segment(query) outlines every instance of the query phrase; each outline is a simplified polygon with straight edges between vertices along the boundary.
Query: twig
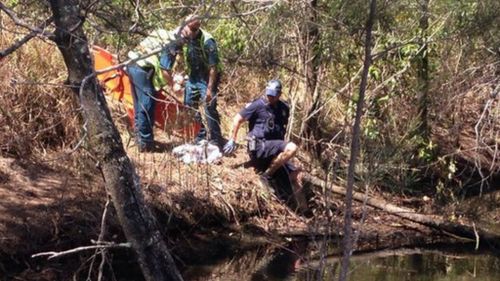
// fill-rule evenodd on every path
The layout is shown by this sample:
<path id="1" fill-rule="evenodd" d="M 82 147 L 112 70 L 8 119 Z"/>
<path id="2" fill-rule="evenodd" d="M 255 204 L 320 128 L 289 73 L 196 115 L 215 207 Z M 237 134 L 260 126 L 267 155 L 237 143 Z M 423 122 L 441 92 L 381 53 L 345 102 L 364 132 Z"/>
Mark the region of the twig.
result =
<path id="1" fill-rule="evenodd" d="M 232 214 L 233 217 L 237 226 L 240 226 L 240 224 L 236 213 L 234 209 L 230 203 L 226 200 L 222 194 L 219 194 L 219 196 L 223 202 L 224 203 L 226 204 Z"/>
<path id="2" fill-rule="evenodd" d="M 135 7 L 134 8 L 134 13 L 136 20 L 132 22 L 134 22 L 134 24 L 129 28 L 129 32 L 130 31 L 134 30 L 137 26 L 140 20 L 140 15 L 139 10 L 140 4 L 138 0 L 136 0 L 135 3 L 133 3 Z"/>
<path id="3" fill-rule="evenodd" d="M 475 223 L 473 222 L 472 224 L 474 232 L 474 233 L 476 240 L 475 250 L 478 250 L 480 241 L 480 238 L 478 233 L 476 229 Z"/>
<path id="4" fill-rule="evenodd" d="M 0 10 L 2 10 L 13 20 L 16 25 L 23 27 L 33 32 L 44 36 L 48 38 L 52 38 L 54 36 L 53 33 L 51 33 L 47 32 L 42 29 L 37 27 L 33 27 L 24 21 L 18 18 L 14 12 L 8 8 L 1 2 L 0 3 Z"/>
<path id="5" fill-rule="evenodd" d="M 40 32 L 35 31 L 31 31 L 31 32 L 8 48 L 2 51 L 0 51 L 0 60 L 2 59 L 16 50 L 33 38 Z M 51 18 L 46 19 L 43 24 L 38 27 L 37 29 L 43 30 L 44 29 L 53 21 L 53 17 L 49 17 Z"/>
<path id="6" fill-rule="evenodd" d="M 45 252 L 38 253 L 31 256 L 33 258 L 43 256 L 48 256 L 49 260 L 54 258 L 72 254 L 83 251 L 98 249 L 120 248 L 131 248 L 131 243 L 127 242 L 128 243 L 121 243 L 117 244 L 110 242 L 106 242 L 98 245 L 86 246 L 79 247 L 72 249 L 64 251 L 58 252 L 53 251 Z"/>
<path id="7" fill-rule="evenodd" d="M 479 119 L 474 128 L 474 129 L 476 136 L 476 149 L 478 149 L 482 146 L 481 143 L 484 144 L 482 140 L 482 126 L 480 129 L 480 126 L 483 122 L 487 113 L 488 112 L 490 107 L 493 103 L 494 99 L 490 98 L 486 103 L 486 104 L 483 110 Z M 484 175 L 482 169 L 481 164 L 478 158 L 476 157 L 474 161 L 475 163 L 476 168 L 478 172 L 481 177 L 480 192 L 480 196 L 482 196 L 483 190 L 484 185 L 488 177 Z"/>
<path id="8" fill-rule="evenodd" d="M 96 257 L 99 252 L 101 253 L 101 261 L 99 266 L 98 277 L 98 281 L 102 280 L 102 275 L 103 269 L 106 259 L 106 252 L 108 252 L 104 249 L 97 249 L 92 257 L 91 265 L 90 263 L 87 279 L 87 280 L 91 280 L 91 275 L 94 262 Z M 107 213 L 109 209 L 109 205 L 111 201 L 109 195 L 107 195 L 107 201 L 106 201 L 102 215 L 101 222 L 101 228 L 100 233 L 98 237 L 97 244 L 101 244 L 104 240 L 104 236 L 106 231 L 106 221 Z M 104 175 L 102 175 L 104 182 L 105 180 Z M 102 169 L 100 169 L 101 171 L 101 175 L 102 173 Z"/>
<path id="9" fill-rule="evenodd" d="M 106 229 L 106 217 L 110 202 L 111 202 L 110 197 L 108 194 L 107 199 L 104 210 L 103 212 L 101 226 L 101 232 L 98 239 L 99 239 L 98 242 L 100 242 L 103 240 Z M 103 276 L 104 265 L 106 261 L 106 256 L 107 250 L 102 248 L 101 253 L 101 262 L 99 266 L 98 277 L 98 281 L 101 281 Z"/>

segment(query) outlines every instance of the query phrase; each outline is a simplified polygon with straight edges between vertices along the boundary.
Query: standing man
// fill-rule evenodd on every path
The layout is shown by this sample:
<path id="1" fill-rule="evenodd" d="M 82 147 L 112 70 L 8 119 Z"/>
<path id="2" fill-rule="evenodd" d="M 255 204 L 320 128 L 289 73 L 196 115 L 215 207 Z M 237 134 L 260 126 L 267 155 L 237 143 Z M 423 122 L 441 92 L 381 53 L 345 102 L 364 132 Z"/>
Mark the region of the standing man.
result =
<path id="1" fill-rule="evenodd" d="M 155 95 L 160 89 L 166 85 L 173 86 L 171 70 L 172 66 L 168 58 L 176 53 L 181 47 L 183 41 L 178 31 L 168 31 L 163 29 L 159 29 L 154 31 L 146 38 L 132 51 L 128 53 L 129 59 L 136 59 L 145 56 L 146 57 L 135 62 L 127 66 L 127 71 L 133 86 L 134 114 L 134 130 L 136 143 L 140 152 L 152 151 L 154 147 L 154 137 L 153 133 L 154 117 Z M 161 48 L 161 52 L 150 56 L 147 55 Z"/>
<path id="2" fill-rule="evenodd" d="M 277 170 L 283 166 L 289 174 L 297 206 L 300 212 L 307 212 L 307 203 L 301 187 L 298 181 L 298 171 L 289 161 L 296 153 L 298 148 L 296 144 L 292 142 L 287 142 L 284 140 L 289 116 L 289 108 L 287 104 L 280 100 L 282 90 L 282 86 L 280 80 L 270 80 L 267 85 L 265 91 L 265 96 L 261 97 L 246 105 L 233 119 L 232 128 L 230 138 L 224 147 L 224 152 L 227 154 L 234 152 L 236 148 L 235 142 L 240 125 L 244 122 L 249 121 L 249 127 L 247 151 L 254 167 L 264 177 L 271 178 Z"/>
<path id="3" fill-rule="evenodd" d="M 224 144 L 220 127 L 220 118 L 217 109 L 217 95 L 221 74 L 222 67 L 219 59 L 216 41 L 210 34 L 201 28 L 201 22 L 196 16 L 190 16 L 185 20 L 186 24 L 181 31 L 182 37 L 186 39 L 186 43 L 183 49 L 183 54 L 187 73 L 189 78 L 185 86 L 184 104 L 197 109 L 199 102 L 203 102 L 206 120 L 209 132 L 209 140 L 213 142 L 221 148 Z M 201 115 L 198 111 L 195 118 L 202 124 L 201 129 L 194 141 L 197 143 L 202 140 L 207 139 L 207 130 L 202 121 Z M 175 61 L 175 57 L 171 55 L 170 59 Z"/>

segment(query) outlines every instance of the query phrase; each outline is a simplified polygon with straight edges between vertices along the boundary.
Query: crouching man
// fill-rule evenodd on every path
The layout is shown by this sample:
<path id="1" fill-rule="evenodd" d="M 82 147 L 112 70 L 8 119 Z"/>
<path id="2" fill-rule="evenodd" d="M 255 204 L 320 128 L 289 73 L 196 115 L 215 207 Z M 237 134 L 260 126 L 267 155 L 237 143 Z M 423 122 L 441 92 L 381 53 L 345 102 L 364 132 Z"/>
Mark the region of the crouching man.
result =
<path id="1" fill-rule="evenodd" d="M 301 187 L 298 181 L 298 170 L 289 161 L 296 153 L 298 148 L 295 143 L 285 141 L 286 128 L 289 117 L 289 108 L 287 104 L 280 100 L 282 90 L 282 86 L 280 80 L 270 80 L 267 85 L 265 91 L 265 95 L 248 104 L 234 117 L 230 136 L 228 141 L 224 147 L 224 154 L 230 154 L 236 150 L 236 140 L 238 131 L 242 123 L 249 121 L 249 128 L 247 150 L 252 164 L 257 171 L 265 179 L 271 179 L 275 173 L 279 168 L 284 167 L 288 173 L 291 181 L 295 200 L 298 211 L 302 213 L 308 211 L 307 203 Z"/>

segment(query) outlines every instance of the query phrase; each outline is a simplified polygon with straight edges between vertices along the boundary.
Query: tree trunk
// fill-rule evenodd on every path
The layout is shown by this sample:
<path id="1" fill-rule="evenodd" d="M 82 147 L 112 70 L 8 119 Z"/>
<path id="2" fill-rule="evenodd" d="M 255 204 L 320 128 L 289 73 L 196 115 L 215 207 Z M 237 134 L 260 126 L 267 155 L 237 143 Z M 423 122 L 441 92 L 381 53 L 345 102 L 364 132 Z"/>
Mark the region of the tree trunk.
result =
<path id="1" fill-rule="evenodd" d="M 354 182 L 354 177 L 356 162 L 360 147 L 360 133 L 361 119 L 363 112 L 364 100 L 369 68 L 371 64 L 371 47 L 372 27 L 375 20 L 376 4 L 376 0 L 371 0 L 369 14 L 366 26 L 365 53 L 363 72 L 361 79 L 356 111 L 355 121 L 353 128 L 350 156 L 347 179 L 347 188 L 345 202 L 344 227 L 343 250 L 343 254 L 339 276 L 339 280 L 343 281 L 347 280 L 347 275 L 349 267 L 349 260 L 352 250 L 352 198 Z"/>
<path id="2" fill-rule="evenodd" d="M 319 158 L 321 155 L 321 147 L 316 141 L 320 136 L 318 123 L 319 119 L 317 110 L 320 104 L 321 93 L 318 87 L 318 79 L 321 62 L 319 40 L 320 38 L 318 24 L 317 0 L 312 0 L 308 1 L 307 8 L 308 18 L 306 22 L 302 37 L 304 49 L 304 72 L 306 88 L 306 96 L 304 99 L 304 113 L 305 118 L 301 126 L 299 135 L 310 142 L 305 142 L 305 148 L 312 152 Z"/>
<path id="3" fill-rule="evenodd" d="M 417 131 L 423 139 L 426 144 L 429 138 L 430 133 L 428 125 L 428 120 L 429 96 L 429 65 L 428 54 L 427 33 L 429 17 L 429 0 L 419 0 L 422 14 L 420 20 L 419 26 L 420 36 L 420 52 L 416 55 L 418 90 L 418 109 L 419 123 Z"/>
<path id="4" fill-rule="evenodd" d="M 130 160 L 124 151 L 119 133 L 113 123 L 102 90 L 95 77 L 86 37 L 82 28 L 84 19 L 80 13 L 80 8 L 77 0 L 51 0 L 50 3 L 56 27 L 55 40 L 64 60 L 68 70 L 68 78 L 67 83 L 79 97 L 83 109 L 85 134 L 90 148 L 98 161 L 104 175 L 106 190 L 110 194 L 120 222 L 127 238 L 138 256 L 138 260 L 146 280 L 182 280 L 172 258 L 167 249 L 160 232 L 155 218 L 145 204 L 144 198 L 141 192 L 139 179 Z"/>

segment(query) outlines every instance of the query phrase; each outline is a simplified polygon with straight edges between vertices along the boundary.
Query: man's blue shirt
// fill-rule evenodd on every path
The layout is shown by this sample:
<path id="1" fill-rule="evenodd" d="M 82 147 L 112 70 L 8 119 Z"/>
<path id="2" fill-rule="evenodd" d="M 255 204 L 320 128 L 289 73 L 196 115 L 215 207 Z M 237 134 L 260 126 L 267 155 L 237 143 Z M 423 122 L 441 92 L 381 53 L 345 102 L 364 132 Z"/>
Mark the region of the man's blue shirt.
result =
<path id="1" fill-rule="evenodd" d="M 219 63 L 219 59 L 217 45 L 214 39 L 210 39 L 203 43 L 203 38 L 201 30 L 196 38 L 187 42 L 187 50 L 185 60 L 190 69 L 189 78 L 192 83 L 201 82 L 207 83 L 209 76 L 209 67 L 215 66 Z M 169 51 L 167 55 L 161 56 L 160 63 L 161 67 L 165 69 L 172 69 L 175 62 L 175 55 L 178 51 L 173 47 L 174 49 Z"/>
<path id="2" fill-rule="evenodd" d="M 239 113 L 244 119 L 249 121 L 249 135 L 258 138 L 263 138 L 269 140 L 283 140 L 285 135 L 289 116 L 289 108 L 287 104 L 282 101 L 278 101 L 274 106 L 270 105 L 265 97 L 261 97 L 246 105 Z"/>
<path id="3" fill-rule="evenodd" d="M 209 74 L 209 66 L 215 66 L 219 61 L 217 47 L 216 43 L 214 39 L 209 39 L 204 43 L 200 41 L 203 40 L 201 31 L 198 36 L 194 40 L 190 40 L 187 44 L 187 48 L 186 61 L 190 68 L 190 80 L 195 81 L 207 81 Z"/>

